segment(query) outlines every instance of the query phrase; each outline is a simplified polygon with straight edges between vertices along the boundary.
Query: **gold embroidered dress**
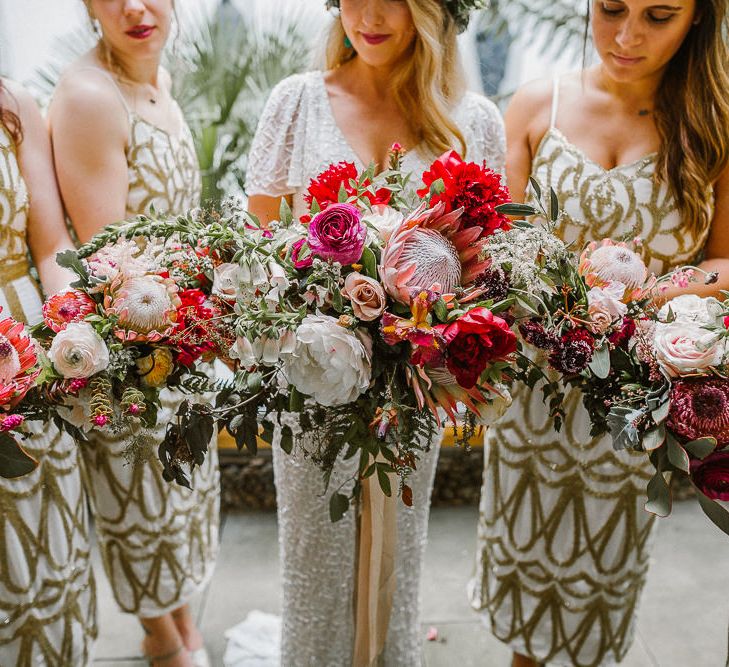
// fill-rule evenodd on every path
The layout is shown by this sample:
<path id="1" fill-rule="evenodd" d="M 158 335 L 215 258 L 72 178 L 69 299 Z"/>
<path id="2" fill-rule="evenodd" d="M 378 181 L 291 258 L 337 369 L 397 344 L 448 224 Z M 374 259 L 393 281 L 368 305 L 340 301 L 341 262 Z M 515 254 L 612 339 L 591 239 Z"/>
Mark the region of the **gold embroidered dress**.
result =
<path id="1" fill-rule="evenodd" d="M 178 392 L 163 390 L 154 446 L 149 459 L 137 464 L 128 463 L 125 457 L 126 439 L 94 431 L 92 441 L 82 447 L 97 535 L 106 573 L 111 583 L 115 598 L 122 610 L 143 617 L 160 616 L 182 605 L 212 577 L 218 546 L 219 504 L 219 476 L 217 450 L 212 442 L 205 463 L 192 474 L 192 490 L 164 481 L 155 450 L 182 398 Z M 181 131 L 175 135 L 154 126 L 127 108 L 130 126 L 127 153 L 129 188 L 127 203 L 127 217 L 149 212 L 152 207 L 159 213 L 181 213 L 198 205 L 200 196 L 200 173 L 191 134 L 178 107 Z M 98 70 L 110 79 L 116 88 L 116 83 L 106 71 Z"/>
<path id="2" fill-rule="evenodd" d="M 591 440 L 589 419 L 577 391 L 569 393 L 566 419 L 560 433 L 554 432 L 539 390 L 517 389 L 511 409 L 488 431 L 485 469 L 480 512 L 477 572 L 472 591 L 473 606 L 485 610 L 493 634 L 518 652 L 553 665 L 595 667 L 621 661 L 632 644 L 635 616 L 648 568 L 653 517 L 643 509 L 651 469 L 643 455 L 613 450 L 609 436 Z M 674 266 L 693 261 L 704 245 L 708 230 L 692 233 L 683 222 L 667 186 L 655 180 L 656 154 L 608 170 L 591 160 L 555 127 L 559 89 L 555 84 L 552 121 L 536 153 L 532 167 L 533 176 L 545 190 L 554 187 L 564 214 L 556 233 L 579 249 L 592 240 L 641 237 L 651 270 L 661 275 Z"/>
<path id="3" fill-rule="evenodd" d="M 97 635 L 95 586 L 89 560 L 90 551 L 86 502 L 79 470 L 77 445 L 51 425 L 34 422 L 27 425 L 32 436 L 24 441 L 24 448 L 40 462 L 33 472 L 16 479 L 0 479 L 0 665 L 27 667 L 42 665 L 50 667 L 82 666 L 90 664 L 93 641 Z M 30 274 L 26 233 L 29 204 L 28 193 L 20 172 L 14 142 L 4 126 L 0 125 L 0 304 L 3 308 L 0 319 L 10 316 L 33 325 L 40 320 L 42 300 L 39 287 Z"/>

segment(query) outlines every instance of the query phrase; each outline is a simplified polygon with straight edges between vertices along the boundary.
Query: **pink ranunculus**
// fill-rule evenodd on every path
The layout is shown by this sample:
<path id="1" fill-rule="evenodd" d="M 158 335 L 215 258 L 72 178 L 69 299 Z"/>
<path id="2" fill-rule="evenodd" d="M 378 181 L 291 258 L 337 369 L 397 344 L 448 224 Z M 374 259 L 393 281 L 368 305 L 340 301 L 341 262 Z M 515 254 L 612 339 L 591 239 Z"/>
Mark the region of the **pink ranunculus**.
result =
<path id="1" fill-rule="evenodd" d="M 308 254 L 302 258 L 301 254 L 308 240 L 301 238 L 292 245 L 291 252 L 291 259 L 295 268 L 299 270 L 311 267 L 313 263 L 313 258 L 311 254 Z"/>
<path id="2" fill-rule="evenodd" d="M 351 301 L 354 313 L 357 318 L 364 321 L 371 321 L 377 319 L 384 311 L 386 300 L 384 289 L 378 281 L 354 271 L 346 277 L 342 294 Z"/>
<path id="3" fill-rule="evenodd" d="M 322 259 L 336 261 L 343 265 L 355 263 L 361 258 L 365 243 L 367 233 L 366 226 L 362 223 L 360 211 L 351 204 L 333 204 L 315 216 L 309 226 L 307 241 L 313 255 Z"/>
<path id="4" fill-rule="evenodd" d="M 699 489 L 709 498 L 722 501 L 729 501 L 729 451 L 720 451 L 710 454 L 704 460 L 691 460 L 691 478 Z"/>

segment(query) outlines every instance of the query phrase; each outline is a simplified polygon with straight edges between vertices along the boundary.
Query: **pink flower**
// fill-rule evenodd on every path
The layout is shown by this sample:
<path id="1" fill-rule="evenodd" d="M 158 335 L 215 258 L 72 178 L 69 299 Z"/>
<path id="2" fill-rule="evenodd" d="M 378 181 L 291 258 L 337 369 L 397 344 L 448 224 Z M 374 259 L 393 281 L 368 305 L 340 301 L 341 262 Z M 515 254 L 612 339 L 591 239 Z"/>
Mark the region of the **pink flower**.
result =
<path id="1" fill-rule="evenodd" d="M 617 321 L 622 322 L 622 318 L 627 312 L 627 306 L 621 301 L 625 291 L 625 287 L 622 283 L 610 282 L 602 287 L 594 287 L 588 291 L 588 311 L 591 321 L 591 329 L 593 333 L 599 334 L 604 333 Z"/>
<path id="2" fill-rule="evenodd" d="M 486 239 L 481 239 L 482 229 L 477 226 L 463 228 L 461 221 L 461 208 L 446 214 L 446 205 L 442 202 L 427 211 L 424 204 L 414 211 L 391 236 L 383 251 L 380 269 L 380 277 L 387 293 L 402 304 L 409 304 L 412 292 L 419 290 L 428 290 L 448 296 L 453 294 L 459 287 L 467 288 L 471 286 L 476 277 L 488 267 L 490 261 L 482 261 L 479 257 Z"/>
<path id="3" fill-rule="evenodd" d="M 68 323 L 80 321 L 96 311 L 96 302 L 84 292 L 73 288 L 52 296 L 44 303 L 42 308 L 44 320 L 47 326 L 57 333 L 63 329 Z"/>
<path id="4" fill-rule="evenodd" d="M 677 380 L 672 385 L 670 395 L 670 408 L 667 424 L 668 428 L 685 440 L 689 441 L 704 437 L 715 437 L 720 448 L 729 443 L 729 380 L 717 378 L 700 378 L 695 380 Z"/>
<path id="5" fill-rule="evenodd" d="M 95 426 L 100 427 L 104 427 L 109 421 L 109 417 L 104 414 L 98 414 L 93 417 L 93 422 Z"/>
<path id="6" fill-rule="evenodd" d="M 377 319 L 385 309 L 386 298 L 384 290 L 378 281 L 356 272 L 352 272 L 346 278 L 342 294 L 351 301 L 354 314 L 359 320 L 370 321 Z"/>
<path id="7" fill-rule="evenodd" d="M 580 256 L 579 272 L 589 287 L 602 287 L 612 282 L 619 282 L 626 287 L 624 299 L 626 302 L 640 298 L 655 283 L 655 278 L 649 279 L 647 267 L 642 258 L 625 243 L 616 243 L 609 239 L 605 239 L 600 242 L 591 242 Z"/>
<path id="8" fill-rule="evenodd" d="M 300 239 L 293 244 L 291 251 L 291 259 L 295 268 L 301 270 L 311 267 L 313 263 L 313 258 L 310 252 L 305 257 L 301 258 L 301 255 L 304 250 L 309 250 L 308 246 L 306 246 L 307 240 L 305 239 Z"/>
<path id="9" fill-rule="evenodd" d="M 36 378 L 40 372 L 37 362 L 35 347 L 23 324 L 11 318 L 7 318 L 0 321 L 0 406 L 12 406 L 17 404 L 33 386 Z"/>
<path id="10" fill-rule="evenodd" d="M 338 262 L 343 265 L 355 263 L 361 258 L 365 243 L 367 234 L 366 226 L 362 223 L 360 210 L 349 204 L 333 204 L 315 216 L 309 226 L 307 241 L 313 255 L 322 259 Z"/>
<path id="11" fill-rule="evenodd" d="M 12 414 L 4 417 L 0 423 L 0 431 L 4 432 L 11 431 L 19 427 L 25 420 L 24 416 L 17 414 Z"/>

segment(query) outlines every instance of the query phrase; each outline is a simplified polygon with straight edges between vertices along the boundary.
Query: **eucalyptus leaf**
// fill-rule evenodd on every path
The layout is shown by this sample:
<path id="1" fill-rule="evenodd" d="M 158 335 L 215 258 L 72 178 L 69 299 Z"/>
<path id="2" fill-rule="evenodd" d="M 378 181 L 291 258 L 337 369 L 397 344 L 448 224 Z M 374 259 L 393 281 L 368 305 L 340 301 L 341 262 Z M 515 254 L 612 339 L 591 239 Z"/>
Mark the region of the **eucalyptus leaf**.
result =
<path id="1" fill-rule="evenodd" d="M 538 182 L 535 178 L 530 176 L 529 178 L 529 182 L 531 186 L 535 193 L 537 199 L 541 201 L 542 195 L 542 190 Z"/>
<path id="2" fill-rule="evenodd" d="M 690 467 L 689 457 L 686 451 L 674 438 L 669 436 L 667 439 L 667 453 L 669 462 L 674 466 L 685 473 L 689 473 Z"/>
<path id="3" fill-rule="evenodd" d="M 707 497 L 692 481 L 692 483 L 696 491 L 698 501 L 704 513 L 716 526 L 726 534 L 729 535 L 729 512 L 721 505 L 717 502 Z"/>
<path id="4" fill-rule="evenodd" d="M 686 450 L 693 456 L 702 460 L 705 458 L 715 450 L 717 446 L 717 442 L 715 438 L 709 437 L 704 437 L 688 442 L 683 445 Z"/>
<path id="5" fill-rule="evenodd" d="M 648 483 L 647 490 L 648 499 L 645 505 L 645 509 L 649 512 L 661 517 L 667 517 L 671 512 L 672 504 L 670 490 L 666 481 L 662 473 L 658 470 Z"/>
<path id="6" fill-rule="evenodd" d="M 663 422 L 667 417 L 669 413 L 670 407 L 670 402 L 666 394 L 666 400 L 656 408 L 651 411 L 651 416 L 654 421 L 658 424 Z"/>
<path id="7" fill-rule="evenodd" d="M 649 452 L 657 449 L 661 447 L 665 441 L 666 437 L 666 431 L 664 425 L 658 425 L 646 431 L 643 438 L 643 446 L 645 450 Z"/>
<path id="8" fill-rule="evenodd" d="M 600 379 L 606 379 L 610 373 L 610 353 L 609 346 L 606 342 L 600 348 L 596 349 L 590 362 L 589 367 L 596 377 Z"/>

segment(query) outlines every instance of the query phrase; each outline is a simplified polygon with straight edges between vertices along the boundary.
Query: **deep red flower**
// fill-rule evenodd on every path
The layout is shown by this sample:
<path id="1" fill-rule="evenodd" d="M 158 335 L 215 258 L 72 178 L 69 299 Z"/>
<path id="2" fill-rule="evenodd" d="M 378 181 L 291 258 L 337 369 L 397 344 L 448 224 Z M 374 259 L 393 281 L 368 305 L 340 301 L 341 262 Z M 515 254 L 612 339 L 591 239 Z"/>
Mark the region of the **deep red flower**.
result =
<path id="1" fill-rule="evenodd" d="M 587 330 L 576 328 L 568 330 L 554 346 L 550 355 L 549 360 L 551 367 L 560 372 L 569 375 L 573 375 L 579 373 L 585 369 L 593 358 L 595 342 L 593 337 Z"/>
<path id="2" fill-rule="evenodd" d="M 418 191 L 419 196 L 424 197 L 429 193 L 431 185 L 440 178 L 444 183 L 444 191 L 433 196 L 430 203 L 432 207 L 440 202 L 445 202 L 448 212 L 462 207 L 464 211 L 462 217 L 463 227 L 481 227 L 484 236 L 492 235 L 497 229 L 510 229 L 511 223 L 506 216 L 496 211 L 496 207 L 511 202 L 508 190 L 502 183 L 501 176 L 485 166 L 472 162 L 465 162 L 456 151 L 451 150 L 437 159 L 423 175 L 424 188 Z"/>
<path id="3" fill-rule="evenodd" d="M 210 301 L 204 291 L 196 288 L 181 291 L 178 295 L 181 301 L 181 305 L 178 309 L 178 321 L 175 339 L 175 345 L 178 349 L 178 362 L 185 366 L 190 366 L 201 356 L 207 352 L 217 350 L 217 345 L 211 340 L 210 331 L 216 327 L 212 320 L 221 313 Z"/>
<path id="4" fill-rule="evenodd" d="M 615 347 L 625 347 L 630 339 L 633 335 L 636 329 L 636 322 L 631 318 L 625 317 L 619 330 L 610 335 L 608 339 Z"/>
<path id="5" fill-rule="evenodd" d="M 339 194 L 342 186 L 349 196 L 355 196 L 357 191 L 352 185 L 352 180 L 357 181 L 358 177 L 356 166 L 352 163 L 343 161 L 329 166 L 329 168 L 311 181 L 303 200 L 310 206 L 316 200 L 321 211 L 329 206 L 339 202 Z M 389 203 L 391 196 L 390 190 L 383 188 L 374 193 L 369 193 L 365 195 L 372 205 Z M 369 185 L 369 181 L 365 181 L 364 185 Z"/>
<path id="6" fill-rule="evenodd" d="M 671 386 L 669 414 L 666 425 L 676 434 L 687 441 L 694 440 L 703 437 L 715 437 L 720 448 L 729 443 L 729 381 L 719 378 L 699 378 L 695 380 L 677 380 Z"/>
<path id="7" fill-rule="evenodd" d="M 709 498 L 722 501 L 729 501 L 729 451 L 720 451 L 711 454 L 702 460 L 692 460 L 690 465 L 691 477 L 698 488 Z"/>
<path id="8" fill-rule="evenodd" d="M 486 308 L 480 307 L 471 310 L 449 325 L 440 325 L 434 328 L 443 336 L 446 343 L 446 364 L 448 369 L 455 377 L 459 385 L 465 388 L 474 387 L 490 362 L 502 359 L 516 350 L 517 343 L 515 335 L 506 322 Z"/>

